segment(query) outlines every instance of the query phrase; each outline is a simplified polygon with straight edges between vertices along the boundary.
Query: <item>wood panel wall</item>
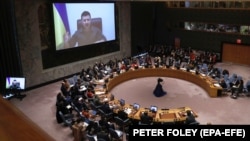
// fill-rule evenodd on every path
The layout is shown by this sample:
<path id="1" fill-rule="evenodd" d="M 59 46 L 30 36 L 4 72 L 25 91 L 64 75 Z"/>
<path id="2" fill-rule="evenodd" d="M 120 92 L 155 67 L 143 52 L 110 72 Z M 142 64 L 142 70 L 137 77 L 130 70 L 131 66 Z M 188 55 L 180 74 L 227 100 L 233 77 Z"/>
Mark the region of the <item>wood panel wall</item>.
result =
<path id="1" fill-rule="evenodd" d="M 229 43 L 223 43 L 222 50 L 222 62 L 230 62 L 239 64 L 250 65 L 250 45 L 235 44 Z"/>

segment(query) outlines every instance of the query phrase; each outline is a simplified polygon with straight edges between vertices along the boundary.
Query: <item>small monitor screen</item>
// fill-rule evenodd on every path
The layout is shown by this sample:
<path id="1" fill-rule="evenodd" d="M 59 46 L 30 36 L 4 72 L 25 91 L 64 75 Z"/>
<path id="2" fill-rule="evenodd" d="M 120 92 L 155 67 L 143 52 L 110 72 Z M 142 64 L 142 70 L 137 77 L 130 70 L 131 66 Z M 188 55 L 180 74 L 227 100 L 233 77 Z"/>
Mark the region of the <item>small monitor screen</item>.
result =
<path id="1" fill-rule="evenodd" d="M 23 77 L 6 77 L 6 89 L 15 89 L 24 90 L 25 88 L 25 78 Z"/>
<path id="2" fill-rule="evenodd" d="M 134 103 L 133 107 L 136 111 L 137 110 L 140 108 L 140 105 L 136 103 Z"/>
<path id="3" fill-rule="evenodd" d="M 110 99 L 110 101 L 113 101 L 114 100 L 114 96 L 115 95 L 111 94 Z"/>
<path id="4" fill-rule="evenodd" d="M 120 99 L 120 105 L 123 106 L 125 105 L 125 100 L 124 99 Z"/>
<path id="5" fill-rule="evenodd" d="M 151 112 L 157 112 L 158 108 L 159 107 L 153 106 L 151 106 L 150 109 Z"/>

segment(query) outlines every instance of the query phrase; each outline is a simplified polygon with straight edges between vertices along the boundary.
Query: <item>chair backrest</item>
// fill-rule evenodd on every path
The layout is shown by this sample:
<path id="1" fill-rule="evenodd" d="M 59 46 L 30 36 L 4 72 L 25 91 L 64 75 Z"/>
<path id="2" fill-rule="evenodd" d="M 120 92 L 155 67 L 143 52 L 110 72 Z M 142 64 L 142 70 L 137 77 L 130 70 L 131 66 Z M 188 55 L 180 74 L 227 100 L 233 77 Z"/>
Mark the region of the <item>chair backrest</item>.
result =
<path id="1" fill-rule="evenodd" d="M 234 82 L 237 78 L 237 74 L 231 74 L 233 75 L 229 76 L 229 82 Z"/>
<path id="2" fill-rule="evenodd" d="M 60 110 L 59 113 L 60 116 L 63 121 L 64 125 L 71 127 L 72 127 L 72 123 L 71 125 L 72 122 L 72 119 L 71 118 L 67 119 L 66 119 L 64 115 Z"/>
<path id="3" fill-rule="evenodd" d="M 197 121 L 193 122 L 192 122 L 188 125 L 197 125 L 201 124 Z"/>
<path id="4" fill-rule="evenodd" d="M 103 116 L 105 115 L 105 112 L 101 109 L 97 109 L 99 113 Z"/>
<path id="5" fill-rule="evenodd" d="M 73 108 L 77 113 L 79 116 L 81 113 L 80 109 L 78 109 L 78 106 L 77 108 L 73 102 L 71 104 Z"/>
<path id="6" fill-rule="evenodd" d="M 250 80 L 248 80 L 245 85 L 245 86 L 248 90 L 248 86 L 250 91 Z"/>
<path id="7" fill-rule="evenodd" d="M 70 85 L 74 85 L 76 81 L 72 78 L 69 78 L 67 79 L 70 84 Z"/>
<path id="8" fill-rule="evenodd" d="M 242 80 L 243 79 L 242 76 L 237 76 L 237 80 Z"/>
<path id="9" fill-rule="evenodd" d="M 60 111 L 59 110 L 59 114 L 62 120 L 65 121 L 66 120 L 62 112 Z"/>
<path id="10" fill-rule="evenodd" d="M 101 106 L 102 105 L 97 105 L 93 102 L 95 101 L 90 101 L 89 104 L 91 109 L 97 111 L 98 111 L 98 110 Z"/>
<path id="11" fill-rule="evenodd" d="M 244 88 L 244 81 L 245 80 L 241 79 L 239 85 L 239 92 L 242 92 Z"/>
<path id="12" fill-rule="evenodd" d="M 96 141 L 95 136 L 88 134 L 86 134 L 88 141 Z"/>
<path id="13" fill-rule="evenodd" d="M 74 82 L 74 84 L 77 83 L 78 77 L 77 75 L 74 75 L 72 78 Z"/>
<path id="14" fill-rule="evenodd" d="M 117 116 L 115 118 L 114 116 L 115 122 L 117 125 L 122 127 L 123 125 L 124 127 L 124 121 L 120 118 Z"/>
<path id="15" fill-rule="evenodd" d="M 99 138 L 98 137 L 97 141 L 107 141 L 105 139 Z"/>
<path id="16" fill-rule="evenodd" d="M 118 134 L 114 129 L 110 128 L 109 128 L 109 131 L 111 138 L 118 139 L 120 139 L 121 135 L 120 137 Z"/>
<path id="17" fill-rule="evenodd" d="M 91 24 L 96 27 L 100 29 L 102 32 L 102 18 L 96 17 L 98 18 L 92 18 L 91 20 Z M 81 24 L 81 19 L 78 19 L 77 22 L 77 29 L 80 29 L 82 25 Z"/>

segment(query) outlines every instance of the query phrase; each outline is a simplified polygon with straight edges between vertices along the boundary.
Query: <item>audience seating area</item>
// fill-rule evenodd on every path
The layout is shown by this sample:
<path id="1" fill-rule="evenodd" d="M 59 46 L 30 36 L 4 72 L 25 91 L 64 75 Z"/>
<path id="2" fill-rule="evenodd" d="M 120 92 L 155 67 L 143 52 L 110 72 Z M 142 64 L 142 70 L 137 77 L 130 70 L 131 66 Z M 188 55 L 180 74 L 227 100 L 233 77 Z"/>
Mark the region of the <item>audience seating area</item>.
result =
<path id="1" fill-rule="evenodd" d="M 72 130 L 75 139 L 94 141 L 122 140 L 124 139 L 128 140 L 128 131 L 127 127 L 132 124 L 143 124 L 139 120 L 135 120 L 128 117 L 127 119 L 123 120 L 117 112 L 114 111 L 115 107 L 110 105 L 109 102 L 115 100 L 115 95 L 110 94 L 106 88 L 109 81 L 120 74 L 130 70 L 133 70 L 143 68 L 154 68 L 161 67 L 183 69 L 196 72 L 210 77 L 217 82 L 223 89 L 222 95 L 231 95 L 231 97 L 237 99 L 241 94 L 250 95 L 250 80 L 244 83 L 241 74 L 230 74 L 230 70 L 223 70 L 223 68 L 215 68 L 216 60 L 216 54 L 212 52 L 196 51 L 189 48 L 188 49 L 180 48 L 170 48 L 172 47 L 165 48 L 161 46 L 155 46 L 150 48 L 145 52 L 141 53 L 136 56 L 119 59 L 110 60 L 106 63 L 101 62 L 97 62 L 91 67 L 84 68 L 76 75 L 70 78 L 63 79 L 61 87 L 56 100 L 57 114 L 57 120 L 59 124 L 63 124 L 70 128 L 74 125 L 80 130 L 84 130 L 84 132 L 80 132 L 76 135 L 77 130 Z M 100 137 L 99 132 L 106 134 L 108 138 L 105 139 Z M 194 124 L 195 126 L 200 124 L 197 120 Z M 165 124 L 167 123 L 160 122 L 160 124 Z M 156 124 L 154 121 L 152 124 Z M 180 124 L 185 124 L 184 122 Z"/>

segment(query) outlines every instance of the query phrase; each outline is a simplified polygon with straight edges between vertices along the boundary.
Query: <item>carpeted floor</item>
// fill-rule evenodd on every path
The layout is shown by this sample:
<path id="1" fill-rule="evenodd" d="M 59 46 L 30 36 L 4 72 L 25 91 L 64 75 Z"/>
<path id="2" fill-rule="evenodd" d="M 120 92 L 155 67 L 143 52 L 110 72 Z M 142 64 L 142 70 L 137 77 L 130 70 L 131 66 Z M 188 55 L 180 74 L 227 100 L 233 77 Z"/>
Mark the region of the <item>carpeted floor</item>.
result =
<path id="1" fill-rule="evenodd" d="M 210 98 L 205 90 L 194 84 L 183 80 L 164 77 L 164 89 L 169 93 L 163 97 L 157 98 L 153 96 L 152 92 L 156 84 L 157 77 L 147 77 L 145 78 L 133 79 L 123 83 L 114 88 L 111 92 L 114 94 L 117 99 L 121 98 L 125 99 L 126 103 L 132 103 L 136 102 L 144 107 L 148 107 L 151 105 L 155 105 L 161 108 L 175 108 L 187 106 L 193 109 L 199 116 L 197 119 L 201 124 L 205 124 L 209 123 L 214 124 L 250 124 L 250 109 L 248 107 L 250 101 L 250 97 L 245 96 L 241 96 L 237 99 L 233 99 L 228 96 L 226 96 L 215 98 Z M 50 135 L 58 141 L 73 141 L 73 138 L 71 129 L 56 122 L 55 109 L 56 95 L 60 90 L 61 82 L 57 82 L 46 86 L 25 92 L 28 95 L 21 101 L 17 99 L 11 99 L 10 102 L 21 110 L 26 115 Z M 229 70 L 230 74 L 234 73 L 242 76 L 244 81 L 250 80 L 250 66 L 239 65 L 228 63 L 219 63 L 215 66 Z"/>

